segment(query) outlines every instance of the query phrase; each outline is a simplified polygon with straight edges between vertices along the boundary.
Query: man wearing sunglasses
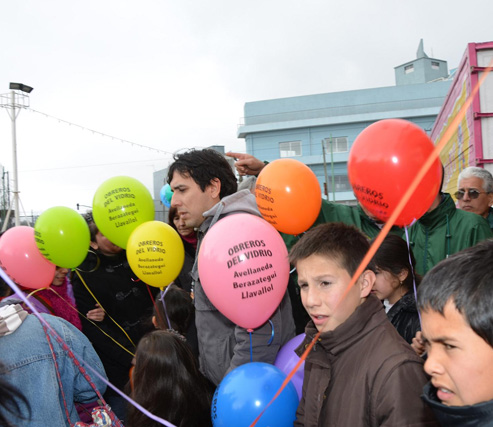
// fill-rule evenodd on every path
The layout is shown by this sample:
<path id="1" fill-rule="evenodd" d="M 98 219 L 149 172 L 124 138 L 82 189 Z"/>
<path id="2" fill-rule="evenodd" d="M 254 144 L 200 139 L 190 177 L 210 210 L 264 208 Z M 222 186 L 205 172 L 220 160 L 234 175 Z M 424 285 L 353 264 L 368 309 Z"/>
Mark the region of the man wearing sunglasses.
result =
<path id="1" fill-rule="evenodd" d="M 490 227 L 493 230 L 493 200 L 493 177 L 491 173 L 485 169 L 477 167 L 467 167 L 459 174 L 458 181 L 458 190 L 455 194 L 455 197 L 458 201 L 458 207 L 463 210 L 475 213 L 487 219 Z"/>

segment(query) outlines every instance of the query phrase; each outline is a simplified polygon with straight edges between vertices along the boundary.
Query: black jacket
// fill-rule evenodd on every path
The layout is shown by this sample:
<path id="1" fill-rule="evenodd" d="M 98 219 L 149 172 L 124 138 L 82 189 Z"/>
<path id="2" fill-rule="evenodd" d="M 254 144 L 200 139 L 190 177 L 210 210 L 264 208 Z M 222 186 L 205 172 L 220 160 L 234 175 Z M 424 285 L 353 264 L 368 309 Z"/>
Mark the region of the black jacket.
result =
<path id="1" fill-rule="evenodd" d="M 141 337 L 147 332 L 153 328 L 151 323 L 144 323 L 152 316 L 153 302 L 146 285 L 135 276 L 129 266 L 124 250 L 117 255 L 110 257 L 90 252 L 87 258 L 78 268 L 79 272 L 90 291 L 86 287 L 75 272 L 72 278 L 73 290 L 79 312 L 81 313 L 82 331 L 89 338 L 102 361 L 109 380 L 114 385 L 122 389 L 128 381 L 128 375 L 136 345 Z M 107 313 L 103 321 L 91 323 L 85 317 L 88 311 L 94 309 L 96 304 L 95 296 Z M 150 292 L 155 295 L 159 288 L 150 288 Z M 112 340 L 118 341 L 119 345 Z"/>
<path id="2" fill-rule="evenodd" d="M 453 427 L 489 427 L 493 426 L 493 400 L 486 402 L 470 406 L 447 406 L 440 403 L 436 396 L 436 389 L 429 383 L 424 386 L 422 398 L 432 409 L 436 418 L 442 426 Z"/>
<path id="3" fill-rule="evenodd" d="M 393 305 L 387 313 L 388 318 L 403 338 L 410 344 L 417 331 L 421 330 L 419 315 L 416 306 L 414 291 L 412 290 L 407 293 L 398 301 Z"/>

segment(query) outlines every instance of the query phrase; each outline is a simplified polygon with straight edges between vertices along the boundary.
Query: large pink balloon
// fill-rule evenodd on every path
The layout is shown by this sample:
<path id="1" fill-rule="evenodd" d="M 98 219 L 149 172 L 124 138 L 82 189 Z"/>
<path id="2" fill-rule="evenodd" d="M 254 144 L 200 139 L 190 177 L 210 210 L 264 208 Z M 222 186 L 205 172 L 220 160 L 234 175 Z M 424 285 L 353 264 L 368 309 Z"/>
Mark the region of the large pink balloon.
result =
<path id="1" fill-rule="evenodd" d="M 214 306 L 225 316 L 237 325 L 249 329 L 255 329 L 267 321 L 280 303 L 286 290 L 289 276 L 289 265 L 286 246 L 277 230 L 262 218 L 247 214 L 235 214 L 221 219 L 207 233 L 200 247 L 198 262 L 200 280 L 206 294 Z"/>
<path id="2" fill-rule="evenodd" d="M 26 226 L 19 226 L 8 229 L 0 238 L 0 266 L 9 276 L 16 283 L 27 288 L 36 289 L 42 288 L 50 286 L 55 275 L 56 266 L 45 258 L 38 249 L 35 241 L 34 228 Z"/>

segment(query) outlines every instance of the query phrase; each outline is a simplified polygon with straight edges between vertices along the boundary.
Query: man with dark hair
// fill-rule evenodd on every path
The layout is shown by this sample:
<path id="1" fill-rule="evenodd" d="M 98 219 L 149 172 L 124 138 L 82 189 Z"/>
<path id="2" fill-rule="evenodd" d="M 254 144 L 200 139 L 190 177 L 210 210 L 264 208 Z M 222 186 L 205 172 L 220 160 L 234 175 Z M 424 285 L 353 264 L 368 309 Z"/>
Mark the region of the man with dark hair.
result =
<path id="1" fill-rule="evenodd" d="M 460 252 L 439 263 L 427 273 L 418 289 L 418 305 L 422 318 L 422 332 L 427 354 L 425 370 L 431 377 L 431 381 L 425 386 L 423 399 L 431 406 L 443 426 L 491 426 L 493 418 L 493 278 L 489 262 L 493 257 L 493 240 L 488 240 Z"/>
<path id="2" fill-rule="evenodd" d="M 196 228 L 198 240 L 196 261 L 191 272 L 199 347 L 199 358 L 201 370 L 216 386 L 230 370 L 250 361 L 250 335 L 246 330 L 234 324 L 219 312 L 210 301 L 203 290 L 198 273 L 197 258 L 202 240 L 209 229 L 220 219 L 230 214 L 245 213 L 260 216 L 254 197 L 248 190 L 237 191 L 237 184 L 235 176 L 227 160 L 219 153 L 210 149 L 190 151 L 176 155 L 168 173 L 168 181 L 173 191 L 171 205 L 185 222 L 186 226 Z M 273 325 L 274 337 L 272 343 L 267 345 L 273 331 L 268 321 L 251 335 L 253 351 L 255 361 L 274 363 L 279 348 L 294 336 L 294 325 L 289 297 L 287 293 L 270 319 Z"/>
<path id="3" fill-rule="evenodd" d="M 302 302 L 311 319 L 305 328 L 306 338 L 296 351 L 300 356 L 319 331 L 319 338 L 305 361 L 302 396 L 297 412 L 296 426 L 432 426 L 436 425 L 433 415 L 419 398 L 420 391 L 426 382 L 421 360 L 411 349 L 388 320 L 381 302 L 371 291 L 376 279 L 372 261 L 365 269 L 350 288 L 351 279 L 370 247 L 368 239 L 356 227 L 340 223 L 327 223 L 309 229 L 293 247 L 290 252 L 290 262 L 296 266 Z"/>

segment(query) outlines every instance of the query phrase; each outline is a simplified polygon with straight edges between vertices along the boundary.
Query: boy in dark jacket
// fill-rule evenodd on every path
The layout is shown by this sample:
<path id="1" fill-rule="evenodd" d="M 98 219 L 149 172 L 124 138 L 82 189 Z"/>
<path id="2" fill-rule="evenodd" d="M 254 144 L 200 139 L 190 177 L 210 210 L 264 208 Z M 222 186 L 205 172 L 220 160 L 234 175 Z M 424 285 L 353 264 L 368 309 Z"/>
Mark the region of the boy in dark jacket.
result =
<path id="1" fill-rule="evenodd" d="M 302 397 L 294 426 L 432 426 L 437 425 L 432 413 L 420 399 L 421 388 L 426 382 L 421 360 L 400 336 L 388 320 L 381 302 L 370 293 L 375 280 L 373 265 L 368 266 L 352 286 L 348 289 L 351 279 L 369 248 L 369 243 L 366 237 L 354 227 L 340 223 L 327 223 L 310 229 L 293 247 L 290 253 L 290 261 L 297 269 L 302 302 L 311 319 L 306 328 L 306 338 L 297 351 L 300 355 L 319 330 L 321 335 L 306 359 Z"/>
<path id="2" fill-rule="evenodd" d="M 432 408 L 442 426 L 493 426 L 493 277 L 490 263 L 493 258 L 493 240 L 486 240 L 471 248 L 464 250 L 437 264 L 425 277 L 418 291 L 418 306 L 422 314 L 422 328 L 427 358 L 424 369 L 431 377 L 431 381 L 425 386 L 423 398 Z"/>

